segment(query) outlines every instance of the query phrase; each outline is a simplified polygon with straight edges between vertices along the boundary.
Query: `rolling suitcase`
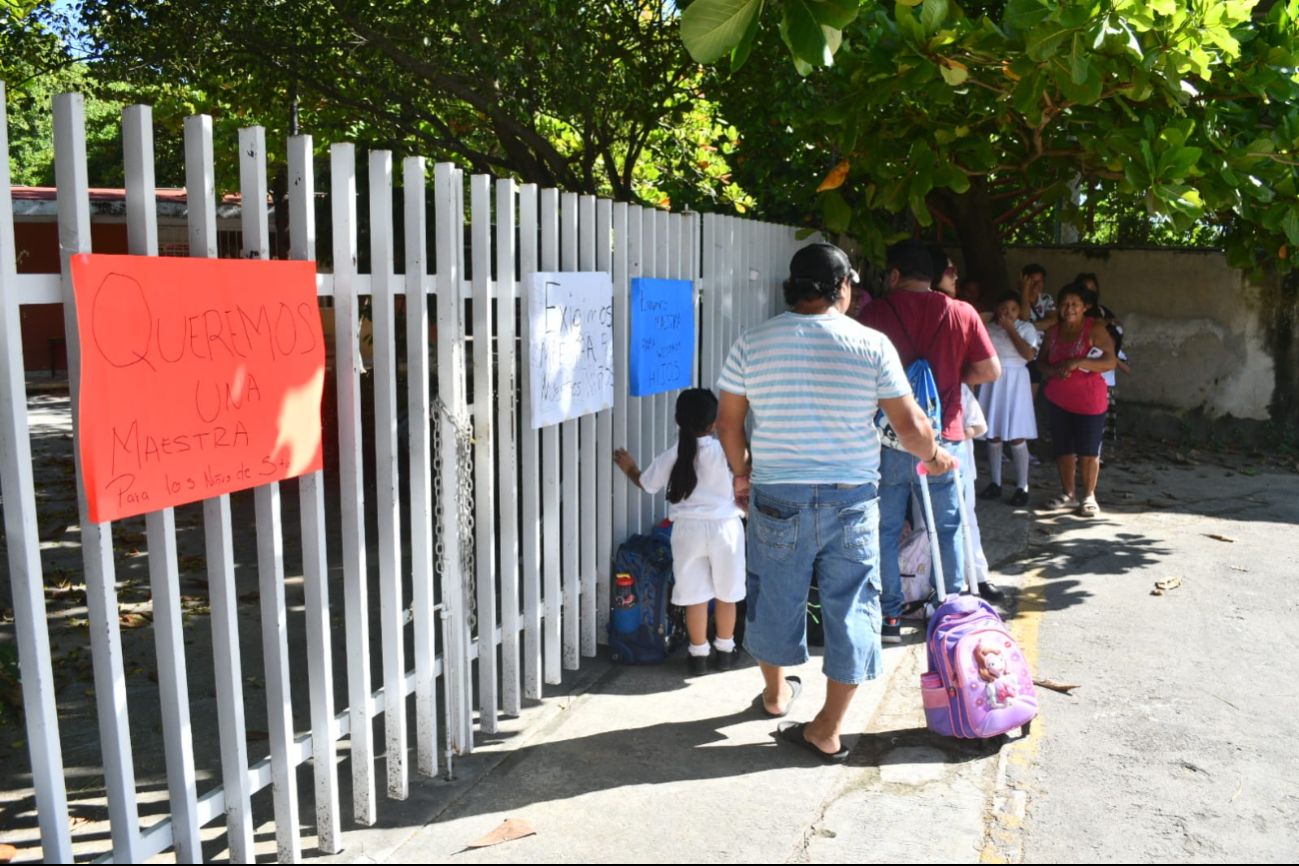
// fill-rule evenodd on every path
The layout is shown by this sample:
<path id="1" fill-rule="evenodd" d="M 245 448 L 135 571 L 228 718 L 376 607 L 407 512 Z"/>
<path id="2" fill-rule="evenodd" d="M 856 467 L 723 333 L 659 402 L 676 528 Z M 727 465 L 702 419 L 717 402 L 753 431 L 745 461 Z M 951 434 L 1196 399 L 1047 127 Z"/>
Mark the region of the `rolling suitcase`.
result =
<path id="1" fill-rule="evenodd" d="M 920 463 L 921 489 L 939 602 L 927 628 L 928 671 L 920 679 L 928 729 L 943 735 L 964 738 L 991 738 L 1019 727 L 1026 736 L 1038 709 L 1037 697 L 1026 659 L 994 608 L 971 591 L 967 579 L 964 593 L 947 594 L 926 471 Z M 963 533 L 966 562 L 973 561 L 972 541 L 968 533 Z M 960 511 L 964 516 L 964 489 L 958 478 L 955 485 Z"/>

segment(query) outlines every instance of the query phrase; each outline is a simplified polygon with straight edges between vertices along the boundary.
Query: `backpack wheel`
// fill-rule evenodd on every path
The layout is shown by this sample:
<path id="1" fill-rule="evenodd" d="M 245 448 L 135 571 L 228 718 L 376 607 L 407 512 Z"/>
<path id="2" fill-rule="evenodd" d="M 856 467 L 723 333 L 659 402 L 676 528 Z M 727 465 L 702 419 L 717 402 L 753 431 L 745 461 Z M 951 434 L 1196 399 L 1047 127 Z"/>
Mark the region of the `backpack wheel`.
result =
<path id="1" fill-rule="evenodd" d="M 1030 720 L 1021 725 L 1021 736 L 1026 738 L 1030 735 L 1031 729 L 1032 720 Z"/>
<path id="2" fill-rule="evenodd" d="M 615 650 L 611 652 L 611 658 L 612 663 L 619 664 L 623 663 L 624 659 L 621 652 Z"/>

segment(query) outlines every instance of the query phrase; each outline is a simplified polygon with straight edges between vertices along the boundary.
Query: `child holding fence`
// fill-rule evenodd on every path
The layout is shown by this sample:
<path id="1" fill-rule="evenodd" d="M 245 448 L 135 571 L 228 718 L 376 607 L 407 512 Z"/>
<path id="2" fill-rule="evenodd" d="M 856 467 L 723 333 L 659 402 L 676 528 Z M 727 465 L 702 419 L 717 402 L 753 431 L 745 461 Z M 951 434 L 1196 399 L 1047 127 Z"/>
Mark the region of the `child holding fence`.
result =
<path id="1" fill-rule="evenodd" d="M 656 457 L 643 473 L 625 448 L 614 451 L 614 460 L 630 480 L 651 495 L 666 487 L 672 528 L 671 543 L 675 581 L 672 602 L 686 608 L 686 622 L 689 639 L 689 674 L 704 675 L 712 647 L 716 649 L 716 668 L 723 671 L 732 668 L 738 656 L 735 643 L 736 605 L 746 594 L 745 530 L 741 518 L 744 512 L 735 501 L 732 475 L 720 442 L 713 436 L 718 410 L 718 398 L 708 389 L 694 388 L 682 391 L 676 402 L 676 420 L 679 427 L 679 443 Z M 707 640 L 708 608 L 713 600 L 717 636 L 711 648 Z"/>

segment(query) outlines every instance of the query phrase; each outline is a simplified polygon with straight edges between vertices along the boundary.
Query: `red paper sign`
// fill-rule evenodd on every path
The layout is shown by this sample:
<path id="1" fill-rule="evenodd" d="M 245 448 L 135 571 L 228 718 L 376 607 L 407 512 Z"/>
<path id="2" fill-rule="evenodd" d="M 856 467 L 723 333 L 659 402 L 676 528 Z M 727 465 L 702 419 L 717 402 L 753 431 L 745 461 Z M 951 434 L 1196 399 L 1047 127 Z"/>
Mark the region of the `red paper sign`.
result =
<path id="1" fill-rule="evenodd" d="M 80 255 L 71 258 L 80 342 L 80 388 L 78 409 L 81 460 L 91 521 L 104 522 L 200 500 L 319 470 L 322 465 L 321 401 L 325 371 L 325 349 L 312 262 Z"/>

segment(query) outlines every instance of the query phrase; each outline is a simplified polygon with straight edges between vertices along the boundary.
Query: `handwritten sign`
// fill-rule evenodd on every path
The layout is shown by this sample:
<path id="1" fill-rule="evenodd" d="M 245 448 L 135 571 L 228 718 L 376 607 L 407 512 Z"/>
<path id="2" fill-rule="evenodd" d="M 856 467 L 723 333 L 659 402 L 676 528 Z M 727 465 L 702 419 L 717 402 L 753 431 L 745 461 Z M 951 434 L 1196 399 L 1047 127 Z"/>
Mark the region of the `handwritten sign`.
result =
<path id="1" fill-rule="evenodd" d="M 80 345 L 79 423 L 81 460 L 91 521 L 104 522 L 203 499 L 315 471 L 322 467 L 321 399 L 324 380 L 325 351 L 312 262 L 134 257 L 78 254 L 71 261 Z"/>
<path id="2" fill-rule="evenodd" d="M 693 283 L 687 280 L 636 278 L 631 280 L 631 339 L 629 367 L 630 390 L 631 396 L 642 397 L 692 386 L 695 348 L 695 311 Z"/>
<path id="3" fill-rule="evenodd" d="M 543 272 L 533 274 L 528 286 L 529 358 L 531 377 L 530 403 L 533 430 L 613 407 L 613 310 L 611 277 L 603 272 Z"/>

